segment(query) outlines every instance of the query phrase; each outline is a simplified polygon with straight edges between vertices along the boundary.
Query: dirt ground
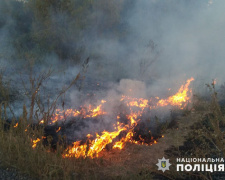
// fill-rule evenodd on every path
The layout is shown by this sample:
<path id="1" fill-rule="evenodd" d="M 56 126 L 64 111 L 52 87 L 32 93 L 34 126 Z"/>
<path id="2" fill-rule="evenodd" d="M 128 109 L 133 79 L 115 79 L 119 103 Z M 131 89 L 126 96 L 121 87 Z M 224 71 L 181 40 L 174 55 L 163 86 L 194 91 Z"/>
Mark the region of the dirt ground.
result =
<path id="1" fill-rule="evenodd" d="M 157 165 L 159 159 L 163 158 L 161 157 L 170 158 L 165 155 L 164 151 L 172 146 L 177 147 L 182 146 L 186 136 L 191 128 L 189 127 L 196 122 L 201 118 L 201 114 L 197 114 L 193 111 L 187 116 L 183 116 L 178 118 L 177 122 L 178 124 L 178 128 L 167 129 L 164 135 L 164 137 L 159 139 L 157 143 L 150 146 L 131 144 L 127 145 L 125 149 L 121 150 L 114 150 L 102 153 L 102 158 L 106 160 L 109 164 L 105 163 L 104 174 L 115 174 L 112 176 L 122 176 L 127 173 L 131 172 L 138 173 L 142 173 L 143 169 L 150 170 L 157 170 Z"/>

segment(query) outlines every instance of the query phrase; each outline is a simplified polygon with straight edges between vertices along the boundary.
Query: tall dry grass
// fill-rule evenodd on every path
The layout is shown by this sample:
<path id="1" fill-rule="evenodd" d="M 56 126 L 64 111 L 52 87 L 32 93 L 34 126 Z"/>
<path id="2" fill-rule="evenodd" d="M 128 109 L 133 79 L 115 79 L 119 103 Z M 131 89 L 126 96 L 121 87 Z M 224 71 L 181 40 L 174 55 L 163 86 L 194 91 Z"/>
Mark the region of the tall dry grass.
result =
<path id="1" fill-rule="evenodd" d="M 177 172 L 176 167 L 177 161 L 176 163 L 176 158 L 223 158 L 225 151 L 225 133 L 224 129 L 225 125 L 225 114 L 221 111 L 221 107 L 218 102 L 217 91 L 216 93 L 214 81 L 212 84 L 207 84 L 211 95 L 211 101 L 204 100 L 199 96 L 194 96 L 194 104 L 193 106 L 195 110 L 193 113 L 197 114 L 199 116 L 192 116 L 195 117 L 199 117 L 199 119 L 193 119 L 189 115 L 189 121 L 195 122 L 189 129 L 183 145 L 176 147 L 174 146 L 166 150 L 166 155 L 169 157 L 170 161 L 174 166 L 171 166 L 170 171 L 166 171 L 165 173 L 161 173 L 155 170 L 156 177 L 162 178 L 175 179 L 202 179 L 206 180 L 213 179 L 223 179 L 224 175 L 219 172 L 208 172 L 200 171 L 192 172 L 194 171 L 188 172 L 183 171 L 181 172 Z"/>
<path id="2" fill-rule="evenodd" d="M 30 92 L 27 96 L 30 102 L 30 106 L 28 108 L 23 104 L 23 114 L 18 118 L 14 117 L 8 121 L 7 109 L 11 110 L 9 96 L 9 89 L 5 85 L 3 81 L 3 75 L 0 73 L 0 95 L 1 99 L 0 104 L 0 154 L 1 164 L 5 166 L 15 167 L 15 168 L 24 173 L 28 174 L 37 179 L 88 179 L 95 176 L 95 174 L 88 171 L 97 167 L 95 161 L 91 161 L 87 159 L 66 159 L 61 156 L 64 149 L 64 144 L 57 143 L 55 151 L 51 147 L 51 137 L 46 137 L 49 145 L 43 145 L 44 128 L 52 114 L 54 113 L 57 100 L 76 82 L 79 77 L 79 73 L 74 79 L 68 87 L 62 89 L 54 101 L 49 106 L 45 112 L 43 105 L 40 101 L 39 94 L 41 92 L 38 92 L 44 81 L 46 79 L 51 75 L 51 71 L 46 72 L 42 72 L 39 76 L 35 77 L 31 67 L 30 76 L 30 89 L 28 90 L 27 84 L 23 83 L 26 90 Z M 46 122 L 42 125 L 34 125 L 34 118 L 40 117 L 35 121 L 39 122 L 42 118 Z M 35 116 L 34 106 L 40 107 L 41 116 Z M 33 148 L 33 141 L 39 139 L 40 139 L 35 148 Z M 58 138 L 62 140 L 62 137 Z"/>

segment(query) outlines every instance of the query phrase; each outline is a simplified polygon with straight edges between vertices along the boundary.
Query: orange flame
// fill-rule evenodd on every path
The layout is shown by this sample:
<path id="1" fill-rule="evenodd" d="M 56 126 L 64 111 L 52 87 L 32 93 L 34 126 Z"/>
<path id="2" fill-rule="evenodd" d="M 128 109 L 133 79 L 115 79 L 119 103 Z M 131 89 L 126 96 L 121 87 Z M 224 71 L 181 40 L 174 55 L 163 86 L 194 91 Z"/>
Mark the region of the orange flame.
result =
<path id="1" fill-rule="evenodd" d="M 64 156 L 65 157 L 77 157 L 75 158 L 84 157 L 92 157 L 90 158 L 98 157 L 99 153 L 107 146 L 105 145 L 112 143 L 113 139 L 114 139 L 119 135 L 121 131 L 126 130 L 126 128 L 123 128 L 119 126 L 117 131 L 111 132 L 103 131 L 101 137 L 100 135 L 96 133 L 96 138 L 93 140 L 88 140 L 88 142 L 82 145 L 81 143 L 80 145 L 80 141 L 74 142 L 72 147 L 69 148 Z M 88 139 L 90 136 L 91 135 L 88 135 Z"/>
<path id="2" fill-rule="evenodd" d="M 56 131 L 57 134 L 61 129 L 61 127 L 59 127 Z"/>
<path id="3" fill-rule="evenodd" d="M 38 123 L 40 124 L 44 124 L 44 120 L 42 120 Z"/>
<path id="4" fill-rule="evenodd" d="M 37 145 L 38 142 L 40 142 L 40 139 L 38 137 L 37 139 L 32 141 L 33 143 L 32 148 L 35 149 Z"/>
<path id="5" fill-rule="evenodd" d="M 151 109 L 155 108 L 169 105 L 178 107 L 183 109 L 191 99 L 192 90 L 188 88 L 190 84 L 195 78 L 191 78 L 187 80 L 186 84 L 181 86 L 178 92 L 174 95 L 166 99 L 161 99 L 157 96 L 154 100 L 156 105 L 150 105 L 154 99 L 147 100 L 149 99 L 135 98 L 123 95 L 120 101 L 124 103 L 129 108 L 130 112 L 127 116 L 128 123 L 126 124 L 119 122 L 120 118 L 120 115 L 115 116 L 117 123 L 113 125 L 115 130 L 111 132 L 103 131 L 100 136 L 97 132 L 95 138 L 91 140 L 94 136 L 90 134 L 87 135 L 87 142 L 75 141 L 71 147 L 70 147 L 64 152 L 63 157 L 77 157 L 75 158 L 84 157 L 82 158 L 88 157 L 92 158 L 99 157 L 99 153 L 103 151 L 107 145 L 112 144 L 112 148 L 123 149 L 127 142 L 143 145 L 149 145 L 156 144 L 158 140 L 153 140 L 153 137 L 151 143 L 147 144 L 143 138 L 139 135 L 139 141 L 136 141 L 133 139 L 134 135 L 134 129 L 137 125 L 140 120 L 142 115 L 146 109 Z M 91 105 L 87 108 L 82 107 L 80 111 L 71 109 L 64 111 L 57 109 L 56 112 L 51 121 L 51 123 L 64 119 L 64 116 L 72 116 L 74 117 L 80 115 L 84 118 L 90 117 L 94 117 L 106 114 L 102 109 L 103 104 L 107 102 L 103 99 L 100 105 L 93 109 Z M 118 139 L 118 137 L 122 131 L 126 133 L 124 137 Z M 38 139 L 32 142 L 35 143 Z"/>
<path id="6" fill-rule="evenodd" d="M 106 103 L 106 101 L 105 100 L 101 100 L 101 104 L 94 108 L 90 105 L 89 104 L 88 108 L 84 106 L 83 108 L 81 105 L 81 110 L 73 109 L 65 109 L 67 110 L 56 109 L 55 113 L 51 119 L 49 123 L 51 125 L 59 121 L 65 120 L 68 117 L 73 117 L 82 116 L 84 118 L 91 118 L 96 117 L 98 116 L 108 114 L 102 110 L 102 104 Z M 38 123 L 41 124 L 45 123 L 44 122 L 44 120 L 42 120 Z"/>
<path id="7" fill-rule="evenodd" d="M 178 106 L 182 108 L 183 106 L 187 104 L 187 103 L 190 99 L 191 96 L 188 95 L 188 91 L 191 95 L 192 91 L 190 89 L 189 91 L 189 86 L 192 80 L 193 82 L 194 78 L 190 78 L 192 79 L 187 80 L 186 84 L 181 86 L 179 90 L 175 95 L 171 96 L 167 99 L 162 99 L 158 101 L 157 106 L 168 106 L 166 105 Z"/>
<path id="8" fill-rule="evenodd" d="M 18 123 L 17 122 L 14 126 L 14 128 L 17 128 L 18 127 Z"/>

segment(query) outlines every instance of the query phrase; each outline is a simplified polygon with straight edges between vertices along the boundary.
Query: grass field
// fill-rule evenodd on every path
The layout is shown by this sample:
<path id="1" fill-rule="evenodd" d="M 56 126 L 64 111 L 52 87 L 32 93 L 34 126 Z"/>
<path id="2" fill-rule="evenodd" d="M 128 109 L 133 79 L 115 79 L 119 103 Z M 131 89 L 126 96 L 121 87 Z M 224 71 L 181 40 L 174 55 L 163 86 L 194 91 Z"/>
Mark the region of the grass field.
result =
<path id="1" fill-rule="evenodd" d="M 99 157 L 94 159 L 86 158 L 63 158 L 63 153 L 65 144 L 61 144 L 57 143 L 57 147 L 53 150 L 50 145 L 43 145 L 41 138 L 44 132 L 44 126 L 32 126 L 29 118 L 27 118 L 27 110 L 25 106 L 21 116 L 17 122 L 15 118 L 11 123 L 6 121 L 6 111 L 7 103 L 2 103 L 0 127 L 0 157 L 3 165 L 7 167 L 12 167 L 17 169 L 21 172 L 29 175 L 32 177 L 40 179 L 176 179 L 178 178 L 183 179 L 192 178 L 209 179 L 213 177 L 213 174 L 200 172 L 194 173 L 176 172 L 175 166 L 172 166 L 170 170 L 163 173 L 157 170 L 156 164 L 160 158 L 165 157 L 170 159 L 171 164 L 175 164 L 176 157 L 205 157 L 217 154 L 219 158 L 220 152 L 224 152 L 224 138 L 222 129 L 224 125 L 224 115 L 217 101 L 216 93 L 213 87 L 209 86 L 212 92 L 211 102 L 195 96 L 193 100 L 193 107 L 188 109 L 178 110 L 174 110 L 175 116 L 171 115 L 169 124 L 161 126 L 163 137 L 158 140 L 158 142 L 150 146 L 133 144 L 127 143 L 124 149 L 120 150 L 113 149 L 109 150 L 106 149 L 100 153 Z M 34 149 L 34 142 L 38 137 L 41 141 L 37 143 Z M 52 138 L 47 136 L 47 140 L 50 144 Z M 191 149 L 188 147 L 191 143 Z M 63 137 L 58 138 L 63 140 Z"/>

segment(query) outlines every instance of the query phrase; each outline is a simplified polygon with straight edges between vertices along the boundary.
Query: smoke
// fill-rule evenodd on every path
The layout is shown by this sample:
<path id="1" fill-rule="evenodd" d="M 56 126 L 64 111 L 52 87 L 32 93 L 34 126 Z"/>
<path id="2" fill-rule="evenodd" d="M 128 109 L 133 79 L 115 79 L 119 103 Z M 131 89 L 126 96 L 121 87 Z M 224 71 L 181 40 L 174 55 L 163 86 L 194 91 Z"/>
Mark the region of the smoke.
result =
<path id="1" fill-rule="evenodd" d="M 221 32 L 224 27 L 223 10 L 222 10 L 225 4 L 221 1 L 217 1 L 209 6 L 206 1 L 197 2 L 191 1 L 183 1 L 178 3 L 178 1 L 167 1 L 167 3 L 155 1 L 145 1 L 142 3 L 137 3 L 136 13 L 133 13 L 133 17 L 130 19 L 138 19 L 140 23 L 132 23 L 136 31 L 141 36 L 137 39 L 148 39 L 147 37 L 154 40 L 163 50 L 160 54 L 160 60 L 155 63 L 154 66 L 158 72 L 158 76 L 163 79 L 167 79 L 168 78 L 179 82 L 190 76 L 199 77 L 206 79 L 221 78 L 224 76 L 222 68 L 224 64 L 222 47 L 224 47 L 224 37 Z"/>
<path id="2" fill-rule="evenodd" d="M 130 0 L 117 2 L 113 0 L 110 4 L 99 1 L 88 14 L 88 19 L 91 25 L 84 29 L 74 37 L 74 34 L 68 31 L 62 32 L 56 28 L 62 26 L 66 26 L 64 30 L 69 29 L 71 19 L 68 14 L 54 11 L 50 9 L 52 19 L 50 28 L 55 31 L 52 33 L 57 33 L 58 39 L 62 39 L 68 32 L 71 40 L 65 40 L 61 45 L 68 54 L 72 51 L 78 51 L 78 49 L 84 47 L 81 53 L 81 62 L 88 57 L 90 57 L 90 65 L 87 73 L 87 77 L 96 77 L 96 79 L 118 82 L 122 79 L 133 79 L 147 82 L 147 84 L 160 80 L 165 81 L 170 81 L 171 83 L 183 81 L 191 76 L 206 80 L 214 78 L 222 79 L 223 75 L 224 39 L 223 33 L 224 25 L 223 11 L 224 1 L 182 1 L 170 0 L 165 2 L 152 0 L 144 0 L 140 2 L 135 2 Z M 3 57 L 12 57 L 15 52 L 14 44 L 11 43 L 13 38 L 19 33 L 25 33 L 26 26 L 30 26 L 30 23 L 25 24 L 24 29 L 19 29 L 21 21 L 25 21 L 22 16 L 18 18 L 13 12 L 20 2 L 14 2 L 8 3 L 2 0 L 1 5 L 1 9 L 8 9 L 9 12 L 1 11 L 1 26 L 0 30 L 1 46 L 1 55 L 6 54 L 8 55 Z M 56 68 L 65 64 L 59 59 L 62 58 L 53 51 L 44 57 L 43 63 L 43 67 L 53 66 Z M 114 11 L 120 15 L 112 15 L 113 12 L 112 7 L 120 7 Z M 115 31 L 122 34 L 115 34 Z M 6 18 L 2 17 L 7 14 Z M 14 61 L 18 62 L 15 57 Z M 24 14 L 28 16 L 30 13 Z"/>
<path id="3" fill-rule="evenodd" d="M 129 0 L 111 1 L 109 3 L 99 1 L 99 4 L 95 4 L 87 15 L 90 25 L 80 31 L 77 29 L 71 30 L 70 23 L 72 19 L 68 14 L 51 11 L 52 23 L 50 27 L 51 31 L 57 34 L 57 39 L 50 37 L 46 47 L 54 43 L 59 44 L 52 51 L 44 54 L 41 58 L 41 62 L 34 62 L 34 74 L 38 76 L 41 71 L 51 68 L 55 70 L 53 74 L 44 85 L 43 89 L 46 93 L 43 97 L 44 101 L 49 97 L 52 102 L 62 87 L 65 87 L 81 72 L 80 80 L 58 102 L 59 107 L 63 102 L 66 108 L 71 107 L 77 107 L 84 103 L 98 104 L 101 99 L 105 99 L 111 103 L 105 107 L 107 111 L 112 113 L 100 124 L 88 122 L 84 127 L 81 133 L 95 129 L 102 130 L 110 123 L 114 123 L 111 117 L 114 113 L 119 100 L 122 94 L 128 95 L 139 98 L 146 98 L 158 96 L 163 98 L 172 94 L 190 77 L 195 77 L 194 87 L 203 88 L 204 84 L 216 78 L 218 83 L 223 83 L 225 59 L 225 37 L 223 31 L 225 27 L 225 19 L 224 12 L 225 2 L 221 0 L 210 1 L 183 0 L 185 1 L 173 0 L 162 1 L 150 0 L 135 1 Z M 0 4 L 0 10 L 11 9 L 7 15 L 4 11 L 0 11 L 0 56 L 1 62 L 7 69 L 6 76 L 10 75 L 13 84 L 21 96 L 27 93 L 23 86 L 18 83 L 21 78 L 18 74 L 22 72 L 22 79 L 29 85 L 29 73 L 24 70 L 24 62 L 16 55 L 17 49 L 12 41 L 20 34 L 26 34 L 30 27 L 38 29 L 38 26 L 33 26 L 27 12 L 24 17 L 16 18 L 13 10 L 22 2 L 8 3 L 3 0 Z M 28 38 L 22 47 L 31 51 L 32 57 L 41 52 L 35 44 Z M 17 114 L 21 114 L 21 104 L 25 103 L 28 107 L 30 102 L 25 100 L 25 95 L 21 103 L 15 102 L 13 106 Z M 86 69 L 82 71 L 82 63 L 87 57 L 91 58 Z M 70 58 L 80 59 L 77 64 L 71 63 Z M 61 54 L 56 52 L 58 47 L 62 50 Z M 112 9 L 116 7 L 120 7 L 114 13 Z M 20 28 L 21 22 L 28 22 Z M 168 92 L 169 87 L 172 91 Z M 73 56 L 78 53 L 77 57 Z"/>
<path id="4" fill-rule="evenodd" d="M 97 58 L 93 57 L 88 74 L 90 76 L 115 82 L 118 82 L 107 95 L 106 98 L 117 99 L 122 94 L 145 98 L 154 96 L 165 97 L 175 93 L 184 81 L 191 77 L 195 78 L 194 86 L 198 92 L 204 93 L 205 84 L 216 78 L 221 83 L 223 82 L 225 61 L 223 59 L 225 54 L 222 48 L 225 47 L 225 38 L 222 32 L 224 28 L 224 2 L 218 1 L 208 4 L 208 1 L 163 1 L 145 0 L 139 1 L 132 4 L 131 8 L 125 10 L 121 21 L 126 23 L 128 29 L 128 33 L 119 39 L 112 37 L 96 36 L 96 39 L 92 37 L 94 43 L 87 42 L 86 48 L 98 55 Z M 161 117 L 168 116 L 168 109 L 163 111 L 155 112 L 156 115 Z M 171 92 L 167 92 L 169 88 L 173 88 Z M 115 102 L 112 106 L 119 103 Z"/>
<path id="5" fill-rule="evenodd" d="M 148 81 L 152 79 L 156 80 L 169 81 L 172 83 L 183 81 L 189 77 L 193 76 L 207 81 L 216 78 L 222 79 L 224 75 L 223 73 L 224 61 L 223 62 L 224 53 L 222 49 L 224 46 L 224 37 L 222 33 L 224 28 L 223 8 L 225 4 L 221 1 L 216 1 L 208 6 L 208 1 L 195 2 L 197 1 L 171 1 L 166 2 L 158 1 L 146 1 L 136 2 L 132 8 L 127 11 L 126 16 L 122 18 L 127 24 L 129 32 L 122 41 L 117 39 L 103 39 L 98 37 L 89 48 L 101 56 L 103 67 L 103 71 L 99 70 L 99 76 L 105 75 L 115 79 L 127 78 Z M 145 63 L 143 77 L 140 76 L 143 71 L 141 63 Z M 152 46 L 151 41 L 156 45 Z"/>

